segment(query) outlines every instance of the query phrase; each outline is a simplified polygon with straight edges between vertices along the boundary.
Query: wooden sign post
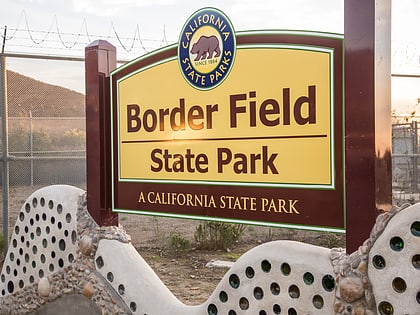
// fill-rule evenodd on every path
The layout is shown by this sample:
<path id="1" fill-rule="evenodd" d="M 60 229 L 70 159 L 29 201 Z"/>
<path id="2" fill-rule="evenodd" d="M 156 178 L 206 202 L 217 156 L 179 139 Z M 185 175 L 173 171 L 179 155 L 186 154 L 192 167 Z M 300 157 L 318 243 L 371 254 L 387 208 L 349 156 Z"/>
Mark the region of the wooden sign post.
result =
<path id="1" fill-rule="evenodd" d="M 391 114 L 391 5 L 391 0 L 344 0 L 345 26 L 345 75 L 346 159 L 345 174 L 346 178 L 347 250 L 350 253 L 357 249 L 368 236 L 377 216 L 380 211 L 388 211 L 392 205 Z"/>
<path id="2" fill-rule="evenodd" d="M 112 70 L 116 68 L 116 48 L 108 42 L 101 40 L 95 41 L 85 48 L 85 71 L 86 93 L 86 127 L 87 193 L 88 210 L 91 215 L 100 226 L 118 225 L 118 215 L 111 210 L 111 166 L 110 133 L 110 108 L 109 85 L 109 75 Z"/>

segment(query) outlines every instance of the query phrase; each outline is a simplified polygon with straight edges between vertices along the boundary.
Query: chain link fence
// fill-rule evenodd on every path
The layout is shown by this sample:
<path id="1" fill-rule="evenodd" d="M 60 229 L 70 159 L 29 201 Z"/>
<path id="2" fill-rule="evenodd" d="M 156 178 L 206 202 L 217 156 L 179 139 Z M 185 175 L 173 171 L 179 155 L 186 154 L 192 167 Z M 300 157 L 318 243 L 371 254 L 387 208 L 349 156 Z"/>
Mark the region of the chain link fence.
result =
<path id="1" fill-rule="evenodd" d="M 393 204 L 400 205 L 407 202 L 413 203 L 420 201 L 419 186 L 419 164 L 420 160 L 419 137 L 418 121 L 413 121 L 409 123 L 394 124 L 392 130 L 392 140 L 393 152 L 392 156 L 393 182 Z"/>
<path id="2" fill-rule="evenodd" d="M 63 184 L 80 185 L 85 186 L 86 177 L 85 174 L 85 121 L 83 117 L 33 117 L 9 117 L 9 184 L 12 186 L 27 186 L 42 185 Z"/>
<path id="3" fill-rule="evenodd" d="M 66 184 L 86 189 L 86 157 L 85 96 L 81 93 L 59 86 L 59 82 L 55 84 L 48 84 L 7 69 L 4 73 L 6 81 L 7 113 L 0 123 L 1 130 L 7 130 L 7 137 L 8 147 L 5 151 L 1 142 L 0 149 L 2 155 L 7 154 L 8 173 L 4 168 L 0 168 L 2 193 L 0 197 L 4 205 L 3 199 L 8 201 L 8 212 L 2 211 L 1 229 L 8 222 L 9 230 L 16 220 L 16 216 L 26 199 L 33 192 L 41 187 L 56 184 Z M 34 64 L 36 68 L 44 60 L 27 59 L 28 66 Z M 66 63 L 66 61 L 54 61 L 51 68 L 60 69 L 60 63 Z M 9 58 L 7 58 L 4 68 L 8 69 Z M 80 80 L 84 80 L 84 73 L 80 72 Z M 56 76 L 62 79 L 63 72 Z M 2 183 L 5 177 L 9 183 Z M 6 171 L 9 177 L 3 176 Z M 6 190 L 7 197 L 3 198 Z"/>
<path id="4" fill-rule="evenodd" d="M 11 71 L 7 71 L 8 126 L 9 176 L 9 185 L 14 186 L 29 186 L 58 184 L 85 185 L 86 178 L 85 173 L 85 140 L 86 136 L 84 112 L 85 112 L 84 95 L 61 87 L 41 82 Z"/>

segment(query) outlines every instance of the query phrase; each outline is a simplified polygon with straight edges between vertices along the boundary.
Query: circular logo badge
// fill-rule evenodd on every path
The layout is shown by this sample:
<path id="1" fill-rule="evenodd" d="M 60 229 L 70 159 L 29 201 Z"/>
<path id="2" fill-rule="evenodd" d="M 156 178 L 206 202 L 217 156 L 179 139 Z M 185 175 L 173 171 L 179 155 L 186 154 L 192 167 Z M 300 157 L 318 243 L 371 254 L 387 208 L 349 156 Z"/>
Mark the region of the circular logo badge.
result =
<path id="1" fill-rule="evenodd" d="M 186 22 L 182 30 L 178 46 L 178 59 L 180 68 L 183 75 L 187 82 L 192 86 L 200 90 L 209 90 L 214 88 L 221 84 L 227 77 L 232 68 L 236 52 L 236 39 L 233 27 L 231 23 L 224 13 L 214 8 L 204 8 L 194 13 Z"/>

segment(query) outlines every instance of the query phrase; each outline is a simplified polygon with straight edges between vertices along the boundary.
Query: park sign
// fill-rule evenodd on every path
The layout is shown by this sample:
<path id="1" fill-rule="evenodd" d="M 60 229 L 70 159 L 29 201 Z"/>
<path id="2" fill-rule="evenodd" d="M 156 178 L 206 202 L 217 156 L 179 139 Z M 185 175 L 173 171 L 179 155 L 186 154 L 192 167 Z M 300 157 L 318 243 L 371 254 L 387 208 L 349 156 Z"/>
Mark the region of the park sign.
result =
<path id="1" fill-rule="evenodd" d="M 251 31 L 235 33 L 232 24 L 223 12 L 213 8 L 204 8 L 194 13 L 186 22 L 181 32 L 178 43 L 144 55 L 122 66 L 111 73 L 112 163 L 113 167 L 112 210 L 117 212 L 222 221 L 343 232 L 345 228 L 343 133 L 343 36 L 336 34 L 301 31 Z"/>

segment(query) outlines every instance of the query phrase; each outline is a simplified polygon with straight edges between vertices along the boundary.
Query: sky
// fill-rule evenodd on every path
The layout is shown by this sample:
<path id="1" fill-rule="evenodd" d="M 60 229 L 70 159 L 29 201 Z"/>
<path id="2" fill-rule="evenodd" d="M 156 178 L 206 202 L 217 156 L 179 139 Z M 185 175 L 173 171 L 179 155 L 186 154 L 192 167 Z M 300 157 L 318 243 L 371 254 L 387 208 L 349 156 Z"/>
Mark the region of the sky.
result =
<path id="1" fill-rule="evenodd" d="M 147 52 L 177 41 L 181 30 L 188 17 L 198 9 L 209 6 L 221 9 L 230 19 L 236 31 L 260 29 L 299 29 L 339 33 L 344 32 L 344 0 L 233 0 L 229 1 L 169 0 L 2 0 L 2 10 L 0 10 L 0 31 L 3 37 L 5 26 L 7 26 L 5 52 L 74 56 L 83 58 L 85 46 L 95 39 L 106 39 L 116 46 L 118 59 L 131 60 Z M 392 0 L 392 73 L 420 75 L 420 38 L 418 30 L 420 29 L 420 0 Z M 24 59 L 9 58 L 7 68 L 43 81 L 67 87 L 82 92 L 84 91 L 84 65 L 80 62 L 37 61 Z M 414 106 L 420 94 L 420 79 L 393 78 L 393 107 Z M 131 49 L 134 35 L 137 39 Z"/>

